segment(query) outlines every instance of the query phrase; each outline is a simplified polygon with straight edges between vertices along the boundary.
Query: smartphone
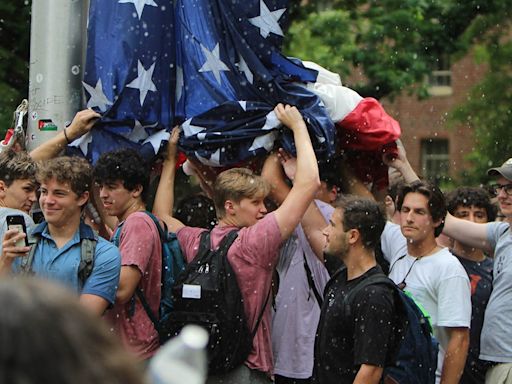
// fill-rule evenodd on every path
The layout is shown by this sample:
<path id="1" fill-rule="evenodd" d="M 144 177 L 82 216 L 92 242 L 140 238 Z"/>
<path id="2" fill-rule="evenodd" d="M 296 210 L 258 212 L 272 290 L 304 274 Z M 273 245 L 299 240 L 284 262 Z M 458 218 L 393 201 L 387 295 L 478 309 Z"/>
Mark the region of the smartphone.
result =
<path id="1" fill-rule="evenodd" d="M 17 241 L 16 246 L 19 247 L 29 246 L 28 237 L 24 217 L 21 215 L 8 215 L 6 218 L 7 223 L 7 227 L 8 229 L 12 229 L 16 228 L 19 232 L 23 232 L 26 236 L 24 238 Z"/>

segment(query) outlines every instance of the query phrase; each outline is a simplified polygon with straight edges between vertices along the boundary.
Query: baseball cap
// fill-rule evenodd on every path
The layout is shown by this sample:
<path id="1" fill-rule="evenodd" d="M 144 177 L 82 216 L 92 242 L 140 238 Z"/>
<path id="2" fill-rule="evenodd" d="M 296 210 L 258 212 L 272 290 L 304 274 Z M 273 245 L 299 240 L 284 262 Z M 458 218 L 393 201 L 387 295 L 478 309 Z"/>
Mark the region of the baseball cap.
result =
<path id="1" fill-rule="evenodd" d="M 508 160 L 503 163 L 500 167 L 492 168 L 490 168 L 486 173 L 490 176 L 500 176 L 500 175 L 511 181 L 512 181 L 512 158 L 509 158 Z"/>

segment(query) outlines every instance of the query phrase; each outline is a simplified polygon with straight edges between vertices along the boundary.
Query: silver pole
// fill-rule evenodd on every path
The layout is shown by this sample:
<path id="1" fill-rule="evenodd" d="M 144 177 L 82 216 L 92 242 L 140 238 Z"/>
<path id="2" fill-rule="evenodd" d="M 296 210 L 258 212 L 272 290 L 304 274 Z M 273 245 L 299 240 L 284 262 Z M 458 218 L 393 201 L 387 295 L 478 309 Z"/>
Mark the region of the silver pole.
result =
<path id="1" fill-rule="evenodd" d="M 82 82 L 85 52 L 87 14 L 89 0 L 33 0 L 32 5 L 29 82 L 29 106 L 27 140 L 27 148 L 31 150 L 55 135 L 58 131 L 63 129 L 72 119 L 75 113 L 81 109 L 83 104 Z"/>

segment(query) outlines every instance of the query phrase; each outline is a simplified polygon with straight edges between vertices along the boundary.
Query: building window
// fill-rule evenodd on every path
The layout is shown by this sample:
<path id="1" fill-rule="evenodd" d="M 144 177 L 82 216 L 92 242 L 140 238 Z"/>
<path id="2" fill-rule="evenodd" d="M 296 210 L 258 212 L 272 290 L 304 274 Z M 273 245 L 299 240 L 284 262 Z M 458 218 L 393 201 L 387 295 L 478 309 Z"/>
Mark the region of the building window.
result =
<path id="1" fill-rule="evenodd" d="M 429 93 L 433 96 L 439 96 L 450 95 L 452 94 L 451 77 L 451 65 L 450 60 L 448 55 L 441 55 L 436 61 L 432 71 L 428 78 Z"/>
<path id="2" fill-rule="evenodd" d="M 444 180 L 449 176 L 449 141 L 446 139 L 439 139 L 426 139 L 421 141 L 421 155 L 422 171 L 424 178 L 432 181 L 436 183 L 442 182 Z"/>

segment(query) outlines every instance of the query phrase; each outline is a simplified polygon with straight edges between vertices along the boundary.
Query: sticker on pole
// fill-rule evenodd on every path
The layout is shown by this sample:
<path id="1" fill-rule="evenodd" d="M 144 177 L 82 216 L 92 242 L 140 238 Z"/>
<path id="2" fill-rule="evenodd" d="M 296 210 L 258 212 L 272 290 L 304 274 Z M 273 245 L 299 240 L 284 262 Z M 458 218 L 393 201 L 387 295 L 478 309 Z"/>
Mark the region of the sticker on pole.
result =
<path id="1" fill-rule="evenodd" d="M 57 125 L 53 123 L 51 119 L 43 119 L 38 121 L 38 127 L 40 131 L 57 131 L 58 129 Z"/>

